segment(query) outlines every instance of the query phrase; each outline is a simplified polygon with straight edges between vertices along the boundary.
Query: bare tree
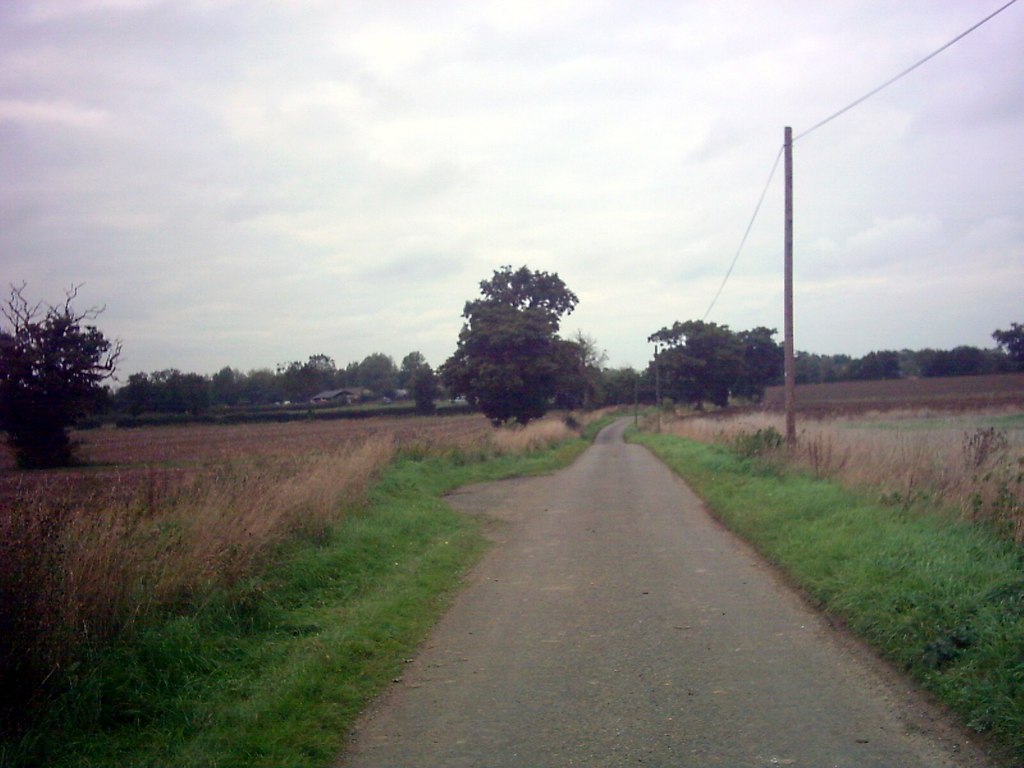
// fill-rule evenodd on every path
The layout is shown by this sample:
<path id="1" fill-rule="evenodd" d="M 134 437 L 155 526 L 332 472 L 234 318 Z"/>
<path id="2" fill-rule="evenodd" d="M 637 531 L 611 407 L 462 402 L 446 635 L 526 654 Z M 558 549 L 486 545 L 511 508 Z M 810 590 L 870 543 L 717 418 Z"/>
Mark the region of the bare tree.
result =
<path id="1" fill-rule="evenodd" d="M 3 323 L 0 327 L 0 426 L 6 431 L 8 441 L 15 451 L 19 465 L 26 468 L 61 466 L 72 463 L 72 447 L 68 432 L 71 426 L 95 407 L 102 382 L 112 377 L 121 351 L 121 341 L 109 341 L 92 323 L 106 308 L 98 306 L 79 312 L 72 307 L 80 286 L 71 286 L 62 305 L 30 304 L 24 295 L 25 285 L 11 286 L 9 299 L 0 308 Z"/>

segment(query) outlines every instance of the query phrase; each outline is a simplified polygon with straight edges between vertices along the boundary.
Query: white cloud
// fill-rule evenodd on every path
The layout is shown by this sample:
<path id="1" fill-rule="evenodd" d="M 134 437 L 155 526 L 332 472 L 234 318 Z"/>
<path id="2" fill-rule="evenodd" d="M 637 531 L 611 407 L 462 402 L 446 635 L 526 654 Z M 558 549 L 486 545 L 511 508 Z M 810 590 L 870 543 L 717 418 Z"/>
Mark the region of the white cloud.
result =
<path id="1" fill-rule="evenodd" d="M 417 347 L 436 365 L 454 349 L 462 307 L 492 270 L 505 263 L 558 272 L 581 297 L 580 307 L 564 326 L 591 334 L 615 363 L 643 364 L 649 353 L 646 336 L 663 325 L 703 315 L 732 259 L 787 126 L 802 131 L 975 22 L 982 11 L 967 4 L 844 2 L 619 4 L 573 2 L 325 3 L 136 2 L 111 0 L 0 10 L 0 245 L 6 272 L 44 298 L 82 279 L 109 309 L 105 318 L 125 341 L 126 364 L 140 369 L 254 367 L 325 352 L 341 363 L 379 350 L 398 357 Z M 1016 320 L 1024 268 L 1024 158 L 1019 9 L 1013 8 L 917 72 L 796 145 L 798 348 L 863 353 L 874 347 L 984 343 L 991 330 Z M 781 325 L 781 172 L 773 183 L 750 239 L 710 319 L 738 328 Z M 936 311 L 936 293 L 962 306 L 925 333 Z M 952 280 L 965 263 L 976 265 L 969 280 Z"/>

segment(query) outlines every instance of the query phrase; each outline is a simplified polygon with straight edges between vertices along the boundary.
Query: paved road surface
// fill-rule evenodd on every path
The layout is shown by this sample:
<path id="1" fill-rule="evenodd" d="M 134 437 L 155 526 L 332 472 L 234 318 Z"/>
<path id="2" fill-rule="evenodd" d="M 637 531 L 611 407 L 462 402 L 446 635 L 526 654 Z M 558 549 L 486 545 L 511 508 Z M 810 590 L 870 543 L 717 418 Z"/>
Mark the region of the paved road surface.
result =
<path id="1" fill-rule="evenodd" d="M 340 764 L 349 768 L 529 766 L 776 766 L 928 768 L 985 764 L 957 733 L 866 653 L 828 627 L 752 552 L 709 518 L 688 488 L 643 448 L 621 442 L 626 421 L 612 425 L 572 467 L 550 476 L 466 488 L 450 499 L 457 508 L 498 517 L 493 533 L 499 543 L 474 572 L 467 587 L 400 680 L 362 722 Z"/>

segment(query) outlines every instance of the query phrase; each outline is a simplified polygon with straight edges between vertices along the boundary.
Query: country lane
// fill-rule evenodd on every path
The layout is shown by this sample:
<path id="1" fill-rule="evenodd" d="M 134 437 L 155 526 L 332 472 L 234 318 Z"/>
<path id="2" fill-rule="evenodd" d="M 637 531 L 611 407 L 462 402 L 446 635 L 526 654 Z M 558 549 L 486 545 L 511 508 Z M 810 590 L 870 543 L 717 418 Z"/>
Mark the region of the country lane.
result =
<path id="1" fill-rule="evenodd" d="M 571 467 L 548 476 L 469 487 L 448 498 L 455 508 L 499 520 L 490 527 L 496 542 L 404 674 L 361 721 L 338 765 L 350 768 L 417 768 L 585 766 L 768 766 L 926 768 L 987 765 L 962 734 L 900 678 L 807 606 L 753 551 L 714 521 L 688 487 L 645 449 L 622 441 L 629 419 L 610 425 Z"/>

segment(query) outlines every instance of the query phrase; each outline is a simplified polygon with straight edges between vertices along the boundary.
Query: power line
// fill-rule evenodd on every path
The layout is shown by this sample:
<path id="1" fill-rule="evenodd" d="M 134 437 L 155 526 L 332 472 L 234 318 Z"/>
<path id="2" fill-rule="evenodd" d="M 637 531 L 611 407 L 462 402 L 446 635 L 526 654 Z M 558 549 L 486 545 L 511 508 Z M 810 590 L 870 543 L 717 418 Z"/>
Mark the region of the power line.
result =
<path id="1" fill-rule="evenodd" d="M 721 294 L 745 245 L 777 169 L 784 150 L 780 147 L 775 159 L 771 170 L 737 250 L 719 288 L 704 315 L 702 321 L 707 319 Z"/>
<path id="2" fill-rule="evenodd" d="M 1015 3 L 1018 0 L 1010 0 L 1006 4 L 984 18 L 945 44 L 906 69 L 877 87 L 793 138 L 794 142 L 806 136 L 862 103 L 915 70 L 971 33 Z"/>
<path id="3" fill-rule="evenodd" d="M 1008 2 L 945 44 L 890 79 L 793 138 L 793 142 L 806 136 L 854 108 L 904 77 L 944 51 L 1014 4 L 1018 0 L 1010 0 Z M 702 320 L 707 319 L 722 293 L 729 279 L 747 240 L 783 154 L 784 148 L 780 147 L 767 181 L 762 192 L 736 252 L 724 277 Z"/>

